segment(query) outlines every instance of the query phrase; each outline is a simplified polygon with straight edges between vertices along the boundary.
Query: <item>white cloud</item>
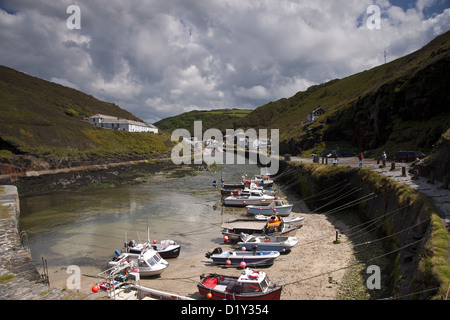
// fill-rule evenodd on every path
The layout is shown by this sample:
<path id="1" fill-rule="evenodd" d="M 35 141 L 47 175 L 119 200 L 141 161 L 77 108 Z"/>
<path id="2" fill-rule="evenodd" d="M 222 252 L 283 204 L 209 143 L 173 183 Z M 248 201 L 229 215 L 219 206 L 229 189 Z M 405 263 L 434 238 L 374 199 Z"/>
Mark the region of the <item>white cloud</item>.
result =
<path id="1" fill-rule="evenodd" d="M 257 100 L 268 99 L 270 98 L 270 95 L 266 88 L 260 85 L 258 85 L 248 89 L 241 87 L 237 89 L 236 94 L 239 96 Z"/>
<path id="2" fill-rule="evenodd" d="M 168 1 L 158 0 L 123 1 L 113 0 L 78 1 L 81 11 L 81 30 L 69 30 L 66 26 L 68 1 L 38 0 L 3 0 L 0 9 L 0 42 L 5 45 L 0 46 L 0 63 L 36 76 L 68 85 L 105 100 L 114 102 L 145 120 L 153 121 L 189 110 L 239 107 L 254 108 L 273 100 L 291 96 L 311 85 L 346 76 L 384 63 L 383 51 L 387 51 L 389 61 L 418 49 L 438 35 L 449 29 L 450 8 L 425 19 L 423 11 L 429 9 L 440 0 L 416 0 L 401 8 L 386 0 L 336 0 L 300 1 L 278 0 L 213 0 L 209 1 L 179 0 Z M 367 7 L 373 4 L 380 6 L 382 17 L 381 30 L 370 30 L 366 28 Z"/>

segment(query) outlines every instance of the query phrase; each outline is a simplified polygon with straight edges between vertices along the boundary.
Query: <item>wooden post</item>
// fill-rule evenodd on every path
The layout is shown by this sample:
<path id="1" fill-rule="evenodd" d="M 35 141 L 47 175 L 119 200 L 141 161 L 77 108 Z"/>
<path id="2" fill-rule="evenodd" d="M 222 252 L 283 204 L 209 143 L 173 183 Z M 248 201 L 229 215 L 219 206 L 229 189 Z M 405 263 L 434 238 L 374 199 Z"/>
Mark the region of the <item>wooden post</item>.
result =
<path id="1" fill-rule="evenodd" d="M 336 238 L 334 242 L 333 240 L 333 244 L 339 244 L 340 243 L 339 236 L 339 231 L 336 231 Z"/>
<path id="2" fill-rule="evenodd" d="M 402 176 L 404 177 L 408 176 L 406 174 L 406 167 L 403 166 L 402 169 Z"/>
<path id="3" fill-rule="evenodd" d="M 391 167 L 390 171 L 395 171 L 395 162 L 393 162 L 391 163 Z"/>

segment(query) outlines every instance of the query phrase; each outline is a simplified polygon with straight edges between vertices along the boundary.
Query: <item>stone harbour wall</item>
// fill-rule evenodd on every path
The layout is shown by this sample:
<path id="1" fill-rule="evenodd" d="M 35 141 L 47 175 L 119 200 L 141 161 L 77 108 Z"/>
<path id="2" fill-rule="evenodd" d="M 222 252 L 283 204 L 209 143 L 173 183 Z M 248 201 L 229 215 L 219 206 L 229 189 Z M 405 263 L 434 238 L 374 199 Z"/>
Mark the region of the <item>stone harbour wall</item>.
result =
<path id="1" fill-rule="evenodd" d="M 377 221 L 377 238 L 386 238 L 384 245 L 387 252 L 391 252 L 388 256 L 391 261 L 389 280 L 393 295 L 399 295 L 405 292 L 418 292 L 413 296 L 408 296 L 409 299 L 439 299 L 446 294 L 449 284 L 448 271 L 450 270 L 449 247 L 448 219 L 446 203 L 440 200 L 449 198 L 449 189 L 443 189 L 433 190 L 430 185 L 419 180 L 412 180 L 412 176 L 402 177 L 388 169 L 362 168 L 347 166 L 336 166 L 297 162 L 281 163 L 281 171 L 291 172 L 284 179 L 291 181 L 296 178 L 297 184 L 292 186 L 292 190 L 304 197 L 310 197 L 341 183 L 346 183 L 359 190 L 341 201 L 332 203 L 331 207 L 336 208 L 352 201 L 359 203 L 356 210 L 363 221 Z M 323 208 L 329 199 L 324 200 L 319 197 L 309 199 L 310 209 Z M 341 194 L 336 190 L 337 195 Z"/>
<path id="2" fill-rule="evenodd" d="M 20 208 L 19 197 L 17 187 L 8 185 L 0 186 L 0 300 L 49 300 L 72 299 L 78 299 L 82 298 L 76 292 L 67 291 L 51 288 L 41 281 L 41 277 L 29 253 L 24 247 L 21 242 L 19 227 Z"/>

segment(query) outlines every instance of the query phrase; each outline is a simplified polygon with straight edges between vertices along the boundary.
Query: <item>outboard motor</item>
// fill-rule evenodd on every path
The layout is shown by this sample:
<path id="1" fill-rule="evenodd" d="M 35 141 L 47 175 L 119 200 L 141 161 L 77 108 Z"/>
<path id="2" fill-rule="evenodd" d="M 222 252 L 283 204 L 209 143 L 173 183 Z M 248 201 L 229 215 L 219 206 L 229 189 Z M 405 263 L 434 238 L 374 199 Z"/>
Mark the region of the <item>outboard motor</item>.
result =
<path id="1" fill-rule="evenodd" d="M 210 258 L 212 256 L 210 255 L 217 254 L 221 254 L 223 251 L 221 247 L 218 247 L 214 249 L 211 253 L 209 252 L 208 251 L 205 255 L 206 258 Z"/>

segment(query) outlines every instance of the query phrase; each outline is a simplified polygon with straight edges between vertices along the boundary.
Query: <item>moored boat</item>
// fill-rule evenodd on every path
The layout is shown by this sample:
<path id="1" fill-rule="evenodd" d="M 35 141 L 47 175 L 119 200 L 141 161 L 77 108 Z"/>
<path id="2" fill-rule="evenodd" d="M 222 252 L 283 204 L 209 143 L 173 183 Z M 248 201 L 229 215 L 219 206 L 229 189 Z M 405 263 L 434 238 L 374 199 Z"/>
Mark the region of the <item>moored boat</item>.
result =
<path id="1" fill-rule="evenodd" d="M 272 186 L 274 182 L 270 177 L 269 175 L 256 175 L 255 178 L 255 182 L 260 186 L 267 188 Z"/>
<path id="2" fill-rule="evenodd" d="M 260 190 L 249 190 L 247 193 L 235 196 L 230 196 L 225 198 L 223 203 L 227 206 L 235 206 L 244 207 L 248 205 L 261 205 L 270 204 L 273 200 L 275 196 L 268 195 L 264 193 Z"/>
<path id="3" fill-rule="evenodd" d="M 130 240 L 132 241 L 125 243 L 126 252 L 133 253 L 141 253 L 149 249 L 152 249 L 158 252 L 161 257 L 165 259 L 171 258 L 175 258 L 179 256 L 181 247 L 176 241 L 172 240 L 163 240 L 158 243 L 154 240 L 152 244 L 148 241 L 149 242 L 136 244 L 134 240 Z"/>
<path id="4" fill-rule="evenodd" d="M 240 238 L 241 236 L 241 241 L 237 243 L 241 251 L 244 247 L 247 250 L 252 250 L 271 251 L 286 252 L 290 251 L 298 242 L 298 238 L 294 237 L 280 236 L 258 236 L 241 233 Z"/>
<path id="5" fill-rule="evenodd" d="M 244 190 L 245 188 L 244 184 L 224 184 L 221 189 L 221 195 L 225 196 L 226 195 L 236 195 Z"/>
<path id="6" fill-rule="evenodd" d="M 305 218 L 306 217 L 284 217 L 282 218 L 284 222 L 285 223 L 293 225 L 303 226 Z M 254 218 L 256 220 L 267 221 L 271 219 L 274 215 L 270 216 L 262 215 L 255 215 Z M 276 215 L 276 216 L 280 216 L 281 217 L 280 215 Z"/>
<path id="7" fill-rule="evenodd" d="M 197 285 L 200 294 L 210 299 L 217 300 L 223 300 L 227 299 L 232 300 L 279 300 L 282 292 L 282 286 L 272 283 L 268 278 L 266 273 L 262 271 L 256 271 L 249 268 L 246 268 L 240 276 L 221 275 L 216 273 L 202 274 L 200 277 L 200 281 Z"/>
<path id="8" fill-rule="evenodd" d="M 265 206 L 249 205 L 246 206 L 246 213 L 249 214 L 261 215 L 265 215 L 269 216 L 275 214 L 282 216 L 282 217 L 286 217 L 290 215 L 293 207 L 293 204 L 288 204 L 283 202 L 279 197 L 275 197 L 273 203 Z"/>
<path id="9" fill-rule="evenodd" d="M 124 265 L 130 265 L 132 269 L 138 268 L 140 276 L 144 277 L 160 275 L 168 266 L 168 264 L 156 251 L 152 249 L 148 249 L 142 253 L 121 253 L 116 250 L 116 255 L 108 264 L 108 268 L 117 267 Z"/>
<path id="10" fill-rule="evenodd" d="M 248 251 L 223 251 L 222 248 L 218 247 L 211 252 L 207 252 L 205 256 L 210 259 L 216 264 L 229 265 L 236 265 L 253 267 L 260 266 L 269 266 L 273 264 L 275 260 L 280 254 L 278 251 L 262 251 L 258 250 Z"/>
<path id="11" fill-rule="evenodd" d="M 274 235 L 294 236 L 296 232 L 303 224 L 297 224 L 285 223 L 281 217 L 277 216 L 273 216 L 268 219 L 263 220 L 249 219 L 236 219 L 232 221 L 226 222 L 221 225 L 222 231 L 222 235 L 224 236 L 224 240 L 239 241 L 240 239 L 240 234 L 243 233 L 262 236 L 267 235 Z"/>

